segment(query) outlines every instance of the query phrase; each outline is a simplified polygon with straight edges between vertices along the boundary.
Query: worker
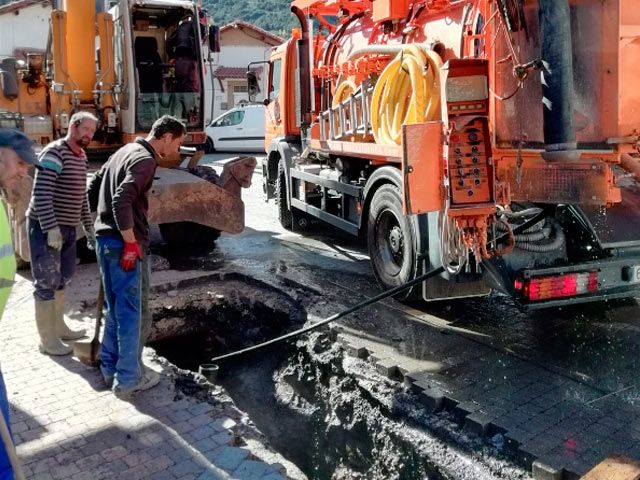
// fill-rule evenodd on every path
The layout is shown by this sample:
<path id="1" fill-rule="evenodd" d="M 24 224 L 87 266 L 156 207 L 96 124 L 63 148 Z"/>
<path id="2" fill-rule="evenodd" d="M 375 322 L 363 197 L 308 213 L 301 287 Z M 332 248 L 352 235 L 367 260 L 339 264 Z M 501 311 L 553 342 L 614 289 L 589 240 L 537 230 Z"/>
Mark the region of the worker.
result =
<path id="1" fill-rule="evenodd" d="M 199 49 L 197 44 L 195 27 L 192 15 L 182 19 L 175 31 L 169 36 L 168 41 L 170 55 L 174 62 L 176 83 L 175 90 L 177 94 L 178 105 L 181 109 L 181 116 L 189 122 L 196 114 L 195 109 L 196 105 L 200 102 L 196 101 L 195 94 L 199 93 L 201 88 L 198 66 L 198 55 Z"/>
<path id="2" fill-rule="evenodd" d="M 95 244 L 95 235 L 86 197 L 87 158 L 83 149 L 89 145 L 96 131 L 98 119 L 90 112 L 78 112 L 72 115 L 68 132 L 66 136 L 47 145 L 39 155 L 41 170 L 37 171 L 27 214 L 27 228 L 31 259 L 31 269 L 34 282 L 35 314 L 37 327 L 40 338 L 39 349 L 45 355 L 67 355 L 73 350 L 61 340 L 75 340 L 84 336 L 85 330 L 73 331 L 64 322 L 65 287 L 70 281 L 75 271 L 76 259 L 76 226 L 82 223 L 89 247 Z"/>
<path id="3" fill-rule="evenodd" d="M 22 178 L 27 176 L 31 165 L 38 166 L 38 160 L 33 148 L 33 142 L 22 133 L 15 130 L 0 128 L 0 191 L 13 189 Z M 0 194 L 0 317 L 1 317 L 7 302 L 16 270 L 16 262 L 12 244 L 12 237 L 6 209 L 7 207 L 5 199 Z M 3 440 L 1 444 L 5 447 L 0 449 L 0 479 L 10 479 L 15 477 L 20 469 L 13 444 L 9 436 L 2 435 Z M 0 371 L 0 408 L 4 422 L 0 427 L 10 435 L 9 428 L 9 407 L 6 389 L 1 370 Z"/>
<path id="4" fill-rule="evenodd" d="M 106 383 L 118 397 L 125 398 L 136 392 L 151 388 L 159 382 L 158 374 L 144 367 L 141 357 L 142 349 L 150 328 L 150 319 L 143 315 L 143 308 L 148 302 L 148 280 L 149 268 L 148 257 L 149 237 L 147 193 L 151 187 L 156 168 L 163 158 L 176 157 L 186 132 L 185 126 L 176 118 L 166 114 L 154 123 L 146 139 L 139 138 L 119 149 L 91 179 L 88 189 L 88 194 L 91 211 L 96 210 L 95 230 L 97 237 L 97 254 L 103 282 L 107 312 L 102 345 L 100 353 L 100 368 Z"/>

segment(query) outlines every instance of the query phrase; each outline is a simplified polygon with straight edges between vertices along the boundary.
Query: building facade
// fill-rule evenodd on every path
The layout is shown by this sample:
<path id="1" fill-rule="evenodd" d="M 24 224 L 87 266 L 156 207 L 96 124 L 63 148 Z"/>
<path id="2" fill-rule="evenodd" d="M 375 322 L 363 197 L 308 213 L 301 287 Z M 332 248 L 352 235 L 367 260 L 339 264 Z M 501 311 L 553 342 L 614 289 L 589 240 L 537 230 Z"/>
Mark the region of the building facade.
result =
<path id="1" fill-rule="evenodd" d="M 11 57 L 23 60 L 26 52 L 43 52 L 46 45 L 49 29 L 49 21 L 52 9 L 52 0 L 19 0 L 0 7 L 0 59 Z"/>
<path id="2" fill-rule="evenodd" d="M 267 61 L 272 48 L 282 43 L 283 39 L 254 25 L 240 20 L 237 20 L 220 28 L 220 38 L 221 52 L 217 54 L 211 54 L 211 62 L 205 60 L 207 65 L 205 83 L 206 98 L 213 98 L 213 119 L 237 105 L 248 101 L 246 74 L 249 63 L 254 62 Z M 260 101 L 264 99 L 264 91 L 266 90 L 265 65 L 257 65 L 253 68 L 260 79 L 261 91 L 256 100 Z"/>

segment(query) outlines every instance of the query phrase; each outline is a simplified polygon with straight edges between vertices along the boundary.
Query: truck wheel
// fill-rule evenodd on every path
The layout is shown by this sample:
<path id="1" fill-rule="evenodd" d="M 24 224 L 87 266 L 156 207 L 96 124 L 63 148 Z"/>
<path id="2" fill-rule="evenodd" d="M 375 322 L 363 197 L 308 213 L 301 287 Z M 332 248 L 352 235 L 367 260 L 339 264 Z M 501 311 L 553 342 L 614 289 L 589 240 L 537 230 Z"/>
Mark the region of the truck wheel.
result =
<path id="1" fill-rule="evenodd" d="M 293 224 L 292 217 L 292 213 L 290 209 L 287 205 L 288 201 L 285 176 L 286 174 L 283 163 L 281 161 L 278 166 L 278 174 L 276 182 L 276 203 L 278 207 L 278 215 L 281 225 L 286 229 L 291 229 Z"/>
<path id="2" fill-rule="evenodd" d="M 160 232 L 163 239 L 171 249 L 181 250 L 185 250 L 189 253 L 196 253 L 207 252 L 213 249 L 216 241 L 219 237 L 221 232 L 219 230 L 192 222 L 177 222 L 175 223 L 168 223 L 159 225 Z"/>
<path id="3" fill-rule="evenodd" d="M 367 240 L 370 257 L 376 279 L 383 288 L 390 289 L 403 284 L 415 278 L 417 273 L 417 267 L 415 243 L 415 233 L 413 224 L 409 218 L 404 216 L 402 212 L 402 203 L 399 189 L 394 185 L 387 184 L 382 186 L 375 192 L 370 206 L 367 227 Z M 405 300 L 411 298 L 413 288 L 395 295 L 396 299 Z"/>

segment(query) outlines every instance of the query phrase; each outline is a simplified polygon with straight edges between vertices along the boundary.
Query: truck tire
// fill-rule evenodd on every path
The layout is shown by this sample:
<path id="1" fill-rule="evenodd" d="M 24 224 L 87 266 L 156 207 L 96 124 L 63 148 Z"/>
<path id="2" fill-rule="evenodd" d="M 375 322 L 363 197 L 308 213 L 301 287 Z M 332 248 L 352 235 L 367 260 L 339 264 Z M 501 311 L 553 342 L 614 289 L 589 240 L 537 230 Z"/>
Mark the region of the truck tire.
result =
<path id="1" fill-rule="evenodd" d="M 293 218 L 292 213 L 288 205 L 288 200 L 286 182 L 286 174 L 284 166 L 281 161 L 278 166 L 278 172 L 276 182 L 276 202 L 278 209 L 278 217 L 281 224 L 285 229 L 291 229 L 293 224 Z"/>
<path id="2" fill-rule="evenodd" d="M 415 228 L 410 218 L 404 216 L 402 212 L 402 202 L 399 188 L 395 185 L 385 184 L 375 191 L 370 205 L 367 226 L 367 240 L 370 258 L 375 276 L 379 284 L 385 289 L 390 289 L 401 285 L 417 277 L 417 258 L 415 244 Z M 394 296 L 400 300 L 406 300 L 412 298 L 413 288 Z"/>
<path id="3" fill-rule="evenodd" d="M 177 222 L 175 223 L 168 223 L 159 225 L 160 232 L 163 239 L 171 249 L 178 252 L 184 250 L 188 253 L 198 253 L 207 252 L 213 249 L 216 241 L 219 237 L 221 232 L 219 230 L 192 222 Z"/>

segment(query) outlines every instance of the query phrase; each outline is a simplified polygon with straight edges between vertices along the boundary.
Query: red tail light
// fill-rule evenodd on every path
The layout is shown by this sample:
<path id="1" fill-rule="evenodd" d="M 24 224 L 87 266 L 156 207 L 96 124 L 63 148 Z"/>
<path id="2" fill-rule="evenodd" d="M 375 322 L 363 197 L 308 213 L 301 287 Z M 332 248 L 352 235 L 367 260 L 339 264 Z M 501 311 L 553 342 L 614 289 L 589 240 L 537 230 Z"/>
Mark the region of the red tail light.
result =
<path id="1" fill-rule="evenodd" d="M 523 280 L 517 279 L 514 283 L 514 288 L 531 301 L 538 301 L 559 298 L 563 298 L 576 296 L 588 293 L 595 293 L 598 289 L 598 272 L 582 272 L 580 273 L 572 273 L 552 276 L 538 277 Z"/>

